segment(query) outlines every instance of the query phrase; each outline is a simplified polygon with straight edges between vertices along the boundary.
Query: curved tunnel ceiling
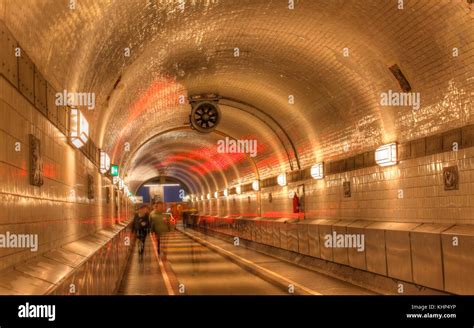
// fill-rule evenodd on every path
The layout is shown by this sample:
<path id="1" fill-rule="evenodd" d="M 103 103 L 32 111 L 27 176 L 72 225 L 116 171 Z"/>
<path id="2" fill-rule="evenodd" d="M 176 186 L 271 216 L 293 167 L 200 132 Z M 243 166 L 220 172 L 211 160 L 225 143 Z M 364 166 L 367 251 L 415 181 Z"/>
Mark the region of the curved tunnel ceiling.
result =
<path id="1" fill-rule="evenodd" d="M 222 1 L 215 0 L 187 1 L 184 10 L 179 9 L 178 2 L 81 0 L 73 11 L 65 1 L 63 8 L 54 1 L 27 1 L 3 0 L 0 14 L 41 71 L 58 90 L 96 92 L 96 110 L 85 113 L 92 127 L 91 137 L 112 156 L 112 161 L 126 166 L 128 178 L 138 184 L 152 177 L 164 163 L 170 163 L 169 174 L 186 180 L 194 192 L 211 191 L 255 176 L 248 161 L 254 161 L 260 178 L 295 168 L 291 161 L 296 158 L 302 168 L 315 162 L 341 156 L 345 144 L 350 144 L 349 153 L 356 153 L 388 141 L 403 141 L 439 131 L 435 117 L 443 120 L 443 128 L 454 128 L 473 121 L 471 104 L 457 102 L 456 96 L 473 83 L 472 74 L 446 81 L 449 70 L 468 68 L 470 72 L 474 71 L 471 60 L 449 56 L 453 48 L 471 44 L 474 39 L 472 29 L 449 37 L 442 32 L 471 24 L 462 2 L 440 1 L 435 12 L 431 0 L 408 1 L 401 16 L 395 3 L 389 7 L 385 1 L 311 1 L 297 1 L 295 10 L 289 10 L 285 1 L 254 0 Z M 209 92 L 246 104 L 272 117 L 282 130 L 276 131 L 251 114 L 228 103 L 222 106 L 223 120 L 219 128 L 222 134 L 199 134 L 181 129 L 188 121 L 191 105 L 179 103 L 180 97 Z M 414 91 L 423 93 L 422 108 L 416 113 L 405 107 L 379 107 L 379 94 L 385 90 L 399 90 L 399 84 L 387 68 L 397 63 L 409 79 Z M 216 143 L 224 134 L 238 139 L 255 138 L 262 147 L 256 157 L 237 161 L 232 155 L 202 158 L 195 154 L 215 154 Z M 430 24 L 418 25 L 416 17 L 426 15 L 432 20 Z M 123 147 L 128 141 L 131 150 L 124 154 Z M 130 58 L 124 55 L 126 46 L 131 49 Z M 343 55 L 343 48 L 349 48 L 349 57 Z M 239 48 L 239 57 L 234 56 L 235 48 Z M 231 163 L 213 170 L 220 163 Z M 289 103 L 289 96 L 294 97 L 294 104 Z M 159 134 L 175 128 L 171 133 Z"/>

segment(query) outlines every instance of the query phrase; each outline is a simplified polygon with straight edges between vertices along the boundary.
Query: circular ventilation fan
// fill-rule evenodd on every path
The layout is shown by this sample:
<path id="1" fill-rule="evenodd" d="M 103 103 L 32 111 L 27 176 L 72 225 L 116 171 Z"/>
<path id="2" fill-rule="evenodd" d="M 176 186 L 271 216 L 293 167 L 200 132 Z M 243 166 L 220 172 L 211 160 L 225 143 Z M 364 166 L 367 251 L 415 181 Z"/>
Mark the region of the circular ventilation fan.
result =
<path id="1" fill-rule="evenodd" d="M 190 121 L 193 128 L 200 132 L 205 133 L 210 132 L 215 129 L 219 122 L 221 117 L 220 111 L 218 106 L 215 102 L 207 101 L 203 101 L 195 104 L 193 106 L 190 117 Z"/>

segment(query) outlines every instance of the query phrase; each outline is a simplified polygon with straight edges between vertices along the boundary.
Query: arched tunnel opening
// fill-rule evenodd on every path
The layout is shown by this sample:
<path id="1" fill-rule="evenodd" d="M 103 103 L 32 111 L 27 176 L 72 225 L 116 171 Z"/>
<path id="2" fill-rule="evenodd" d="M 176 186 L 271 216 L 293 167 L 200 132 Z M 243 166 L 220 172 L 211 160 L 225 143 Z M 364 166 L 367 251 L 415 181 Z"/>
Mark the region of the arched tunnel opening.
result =
<path id="1" fill-rule="evenodd" d="M 447 325 L 463 317 L 461 307 L 429 308 L 435 295 L 448 305 L 471 301 L 474 294 L 474 9 L 472 0 L 191 0 L 0 0 L 0 295 L 46 296 L 105 295 L 123 300 L 120 295 L 291 295 L 349 296 L 376 307 L 399 295 L 406 308 L 390 315 L 429 314 Z M 20 321 L 30 317 L 27 306 L 16 315 Z M 411 296 L 429 297 L 417 303 Z"/>
<path id="2" fill-rule="evenodd" d="M 160 201 L 167 203 L 180 203 L 189 201 L 190 197 L 189 187 L 182 180 L 175 178 L 163 176 L 159 176 L 150 179 L 142 183 L 133 194 L 134 201 L 137 203 L 149 203 L 153 204 Z"/>

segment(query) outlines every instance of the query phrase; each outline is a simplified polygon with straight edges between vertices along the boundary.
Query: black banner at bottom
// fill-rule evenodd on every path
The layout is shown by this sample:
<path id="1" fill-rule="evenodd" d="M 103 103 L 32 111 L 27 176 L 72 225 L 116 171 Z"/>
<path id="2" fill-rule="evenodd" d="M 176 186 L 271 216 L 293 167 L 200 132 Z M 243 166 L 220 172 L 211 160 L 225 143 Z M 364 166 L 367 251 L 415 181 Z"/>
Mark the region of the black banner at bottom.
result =
<path id="1" fill-rule="evenodd" d="M 53 296 L 1 296 L 0 301 L 0 328 L 19 327 L 97 327 L 102 326 L 107 327 L 131 325 L 131 327 L 150 325 L 158 327 L 189 322 L 194 326 L 238 324 L 244 326 L 253 326 L 257 321 L 269 325 L 275 323 L 281 325 L 283 320 L 290 323 L 317 326 L 321 324 L 339 327 L 344 324 L 359 326 L 364 325 L 412 327 L 474 327 L 474 296 L 468 296 L 297 296 L 272 297 L 260 296 L 177 296 L 171 297 L 149 296 L 75 296 L 71 297 Z"/>

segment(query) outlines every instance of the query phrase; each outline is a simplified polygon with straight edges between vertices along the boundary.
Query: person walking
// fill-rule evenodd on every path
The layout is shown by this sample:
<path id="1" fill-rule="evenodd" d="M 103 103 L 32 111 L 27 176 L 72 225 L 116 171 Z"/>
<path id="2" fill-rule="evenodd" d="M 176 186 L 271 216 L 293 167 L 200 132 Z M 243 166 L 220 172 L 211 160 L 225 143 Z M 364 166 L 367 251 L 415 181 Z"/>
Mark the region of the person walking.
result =
<path id="1" fill-rule="evenodd" d="M 149 210 L 147 205 L 144 204 L 139 207 L 137 212 L 134 218 L 132 226 L 133 231 L 136 235 L 138 242 L 138 248 L 139 260 L 143 260 L 145 245 L 146 238 L 149 232 L 150 228 L 150 223 L 149 216 L 148 212 Z"/>
<path id="2" fill-rule="evenodd" d="M 172 205 L 170 209 L 171 219 L 170 217 L 169 223 L 170 231 L 174 231 L 176 226 L 177 221 L 179 218 L 179 214 L 176 203 L 172 203 Z"/>
<path id="3" fill-rule="evenodd" d="M 170 231 L 169 224 L 170 219 L 169 214 L 165 212 L 165 207 L 163 202 L 159 201 L 154 204 L 154 210 L 150 214 L 151 230 L 155 235 L 157 242 L 157 248 L 158 254 L 161 254 L 161 237 L 165 234 Z"/>

